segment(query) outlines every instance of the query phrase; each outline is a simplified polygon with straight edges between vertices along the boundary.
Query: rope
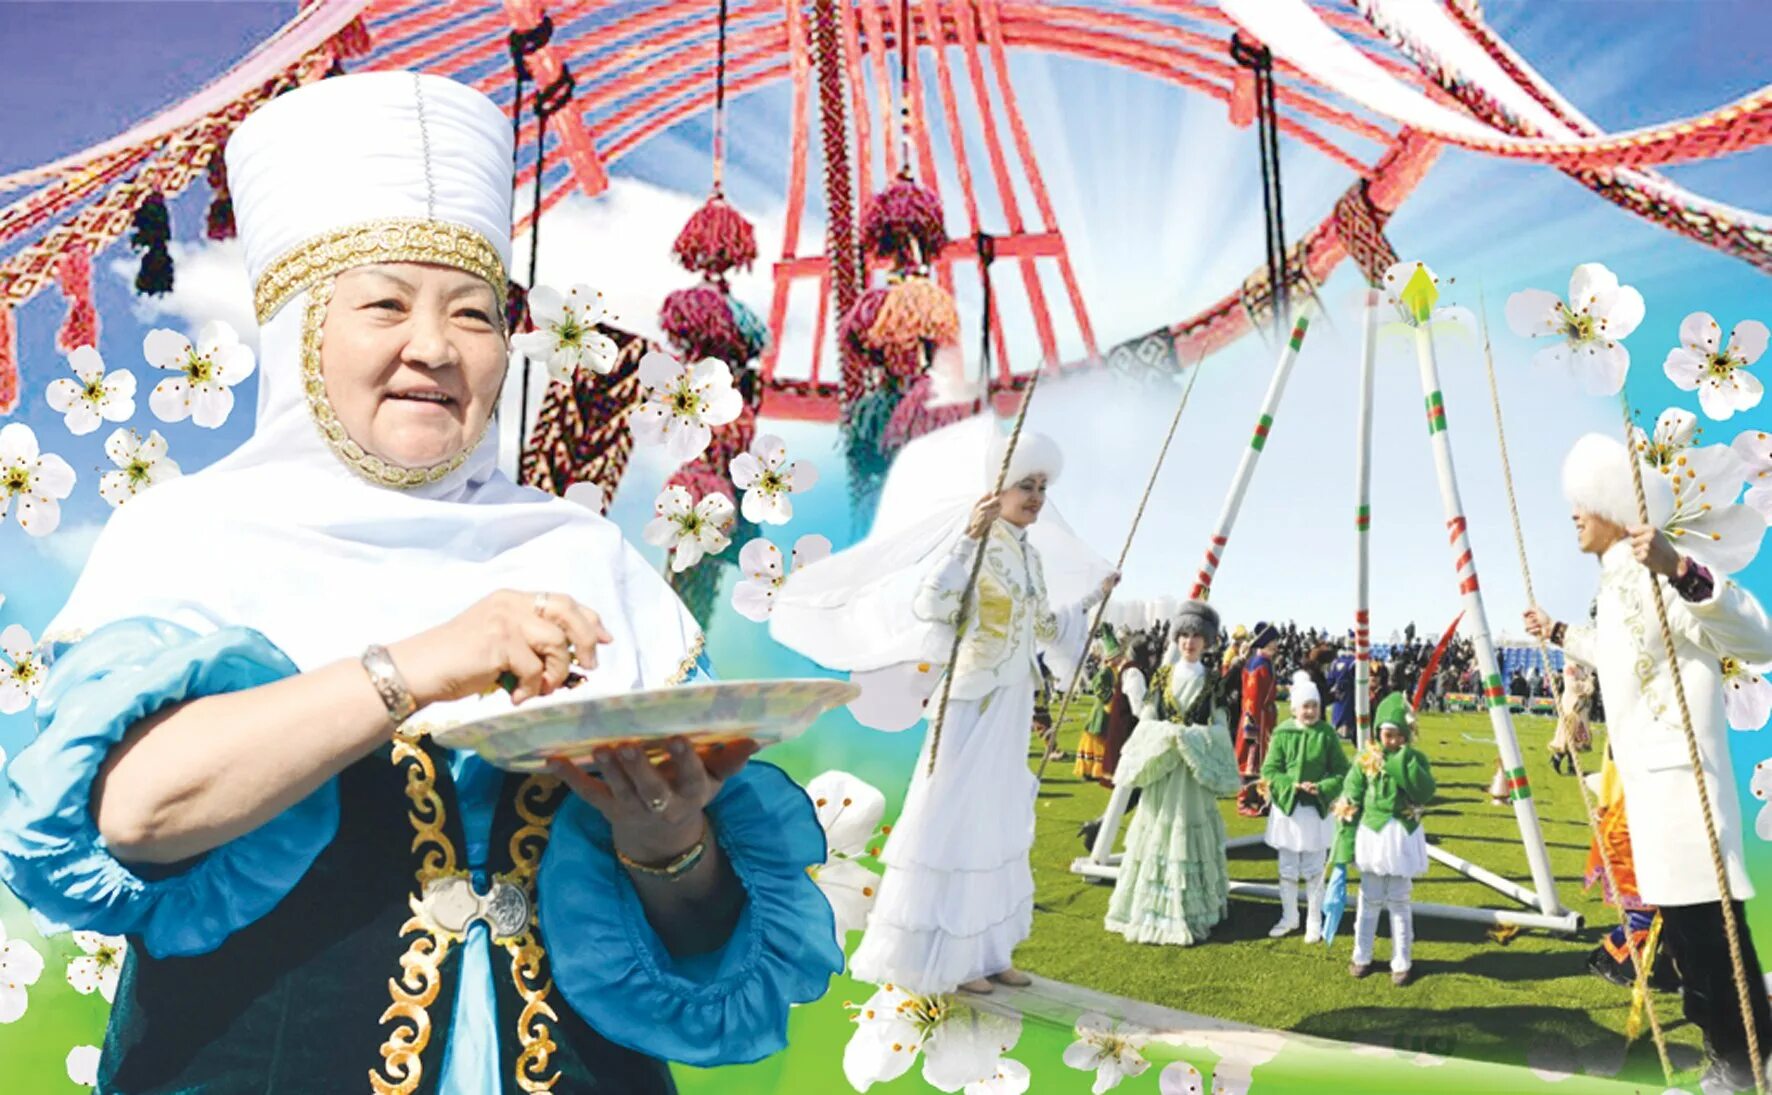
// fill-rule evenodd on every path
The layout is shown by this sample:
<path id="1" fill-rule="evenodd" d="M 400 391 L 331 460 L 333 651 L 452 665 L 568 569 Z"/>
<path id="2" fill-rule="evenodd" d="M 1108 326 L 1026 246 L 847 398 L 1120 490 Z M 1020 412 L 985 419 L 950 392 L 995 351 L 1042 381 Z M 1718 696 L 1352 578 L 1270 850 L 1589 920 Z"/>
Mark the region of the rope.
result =
<path id="1" fill-rule="evenodd" d="M 901 173 L 904 178 L 911 178 L 914 174 L 911 165 L 912 117 L 910 102 L 911 81 L 910 74 L 911 42 L 909 0 L 900 0 L 898 29 L 900 72 L 900 111 Z"/>
<path id="2" fill-rule="evenodd" d="M 1196 358 L 1188 381 L 1173 417 L 1137 508 L 1116 564 L 1116 572 L 1123 569 L 1138 528 L 1182 416 L 1200 372 L 1203 358 Z M 1052 724 L 1054 737 L 1062 726 L 1081 679 L 1084 659 L 1079 659 L 1060 706 L 1059 714 Z M 1111 595 L 1110 591 L 1097 605 L 1085 634 L 1087 641 L 1093 641 Z M 1052 752 L 1049 748 L 1043 755 L 1036 777 L 1037 783 L 1042 781 Z"/>
<path id="3" fill-rule="evenodd" d="M 1686 743 L 1721 901 L 1722 914 L 1744 1026 L 1756 1092 L 1765 1095 L 1767 1089 L 1757 1028 L 1754 1019 L 1750 986 L 1743 959 L 1737 919 L 1698 744 L 1659 578 L 1652 571 L 1647 573 Z M 1623 407 L 1627 458 L 1631 468 L 1639 522 L 1650 525 L 1640 463 L 1635 454 L 1635 434 L 1627 397 L 1620 391 L 1620 400 Z"/>
<path id="4" fill-rule="evenodd" d="M 570 70 L 562 66 L 559 77 L 545 87 L 538 87 L 533 94 L 533 110 L 536 120 L 536 167 L 533 186 L 527 290 L 533 291 L 537 279 L 544 178 L 546 171 L 546 132 L 548 118 L 571 102 L 576 86 Z M 524 355 L 519 404 L 519 432 L 527 430 L 531 359 Z"/>
<path id="5" fill-rule="evenodd" d="M 932 725 L 927 771 L 933 775 L 964 629 L 964 623 L 970 600 L 988 551 L 991 530 L 987 529 L 978 546 L 967 582 L 962 592 L 955 620 L 955 634 L 950 650 L 936 717 Z M 997 476 L 993 496 L 1002 493 L 1034 392 L 1043 370 L 1037 370 L 1024 390 L 1015 422 Z"/>
<path id="6" fill-rule="evenodd" d="M 716 89 L 712 142 L 713 174 L 713 192 L 716 197 L 723 195 L 723 185 L 725 142 L 725 83 L 727 52 L 728 0 L 718 0 L 718 34 L 716 60 Z"/>
<path id="7" fill-rule="evenodd" d="M 1251 70 L 1255 85 L 1257 132 L 1261 174 L 1269 302 L 1276 341 L 1283 336 L 1289 317 L 1289 295 L 1287 281 L 1286 237 L 1284 231 L 1279 170 L 1278 129 L 1271 52 L 1264 46 L 1251 43 L 1234 33 L 1230 45 L 1231 55 L 1238 64 Z"/>
<path id="8" fill-rule="evenodd" d="M 991 367 L 992 359 L 991 340 L 994 317 L 994 293 L 990 270 L 995 254 L 995 238 L 980 230 L 974 234 L 979 261 L 982 304 L 980 368 L 980 392 L 977 402 L 977 413 L 982 413 L 990 397 Z"/>
<path id="9" fill-rule="evenodd" d="M 1576 750 L 1571 748 L 1568 755 L 1573 767 L 1585 817 L 1600 855 L 1602 869 L 1635 970 L 1636 990 L 1646 1005 L 1653 1038 L 1666 1083 L 1673 1085 L 1673 1068 L 1653 997 L 1647 986 L 1650 958 L 1638 946 L 1630 929 L 1622 891 L 1617 883 L 1606 840 L 1600 829 L 1594 806 Z M 1522 525 L 1519 517 L 1487 324 L 1486 308 L 1479 289 L 1479 317 L 1483 336 L 1485 365 L 1497 431 L 1506 496 L 1528 604 L 1536 605 Z M 1552 669 L 1547 639 L 1541 634 L 1538 641 L 1542 670 L 1560 717 L 1562 710 L 1562 687 Z"/>
<path id="10" fill-rule="evenodd" d="M 838 32 L 836 0 L 812 0 L 812 42 L 817 73 L 826 210 L 826 248 L 837 317 L 848 315 L 861 289 L 862 271 L 856 248 L 848 130 L 845 105 L 844 57 Z M 844 410 L 863 393 L 865 387 L 862 360 L 841 338 L 837 340 L 842 367 L 839 406 Z"/>

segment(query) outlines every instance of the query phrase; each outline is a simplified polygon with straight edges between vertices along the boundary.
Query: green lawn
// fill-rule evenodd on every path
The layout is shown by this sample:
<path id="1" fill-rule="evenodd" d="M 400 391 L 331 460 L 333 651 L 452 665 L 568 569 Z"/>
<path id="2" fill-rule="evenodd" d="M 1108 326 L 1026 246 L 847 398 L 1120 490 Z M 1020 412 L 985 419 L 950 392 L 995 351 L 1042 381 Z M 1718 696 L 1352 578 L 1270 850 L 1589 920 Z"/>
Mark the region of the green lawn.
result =
<path id="1" fill-rule="evenodd" d="M 1629 1009 L 1629 993 L 1585 972 L 1584 957 L 1617 915 L 1603 901 L 1580 892 L 1588 841 L 1575 779 L 1552 772 L 1545 749 L 1553 724 L 1546 718 L 1515 716 L 1562 903 L 1583 913 L 1589 927 L 1578 939 L 1524 930 L 1504 946 L 1488 938 L 1483 925 L 1416 917 L 1415 984 L 1398 990 L 1383 973 L 1390 950 L 1381 922 L 1375 975 L 1358 982 L 1347 976 L 1354 901 L 1330 950 L 1304 944 L 1298 934 L 1276 941 L 1266 937 L 1278 914 L 1272 901 L 1232 898 L 1229 916 L 1206 944 L 1188 948 L 1132 945 L 1101 927 L 1111 888 L 1068 873 L 1069 863 L 1084 850 L 1075 832 L 1079 823 L 1102 812 L 1109 792 L 1076 779 L 1068 762 L 1053 762 L 1041 793 L 1033 858 L 1037 906 L 1032 936 L 1017 953 L 1018 965 L 1049 977 L 1209 1016 L 1351 1041 L 1520 1065 L 1573 1050 L 1586 1059 L 1616 1059 Z M 1424 715 L 1420 745 L 1432 760 L 1440 791 L 1426 822 L 1431 840 L 1506 877 L 1531 885 L 1512 809 L 1491 805 L 1486 793 L 1496 754 L 1484 714 Z M 1418 901 L 1518 908 L 1497 893 L 1436 863 L 1414 889 Z M 1693 1048 L 1676 1056 L 1676 1063 L 1695 1063 L 1699 1033 L 1682 1019 L 1677 996 L 1657 996 L 1659 1015 L 1672 1043 Z M 1234 879 L 1273 882 L 1275 861 L 1265 847 L 1233 851 L 1229 868 Z M 1630 1051 L 1621 1078 L 1658 1082 L 1661 1073 L 1646 1028 Z M 1261 821 L 1239 817 L 1228 798 L 1220 804 L 1233 836 L 1260 832 Z M 1060 746 L 1073 753 L 1081 719 L 1069 719 Z M 1583 761 L 1597 767 L 1598 752 Z"/>

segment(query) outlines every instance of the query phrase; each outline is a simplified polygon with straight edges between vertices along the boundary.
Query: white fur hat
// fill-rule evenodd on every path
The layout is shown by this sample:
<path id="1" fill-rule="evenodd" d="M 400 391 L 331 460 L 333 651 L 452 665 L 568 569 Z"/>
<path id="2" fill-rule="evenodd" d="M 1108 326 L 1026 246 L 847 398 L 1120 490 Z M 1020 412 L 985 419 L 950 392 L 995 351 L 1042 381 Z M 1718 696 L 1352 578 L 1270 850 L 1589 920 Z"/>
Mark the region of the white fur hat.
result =
<path id="1" fill-rule="evenodd" d="M 1563 491 L 1570 504 L 1576 508 L 1625 526 L 1639 524 L 1638 511 L 1627 450 L 1620 441 L 1601 434 L 1590 433 L 1577 440 L 1564 461 L 1562 472 Z M 1645 467 L 1642 477 L 1650 523 L 1658 529 L 1667 523 L 1673 512 L 1672 490 L 1664 476 Z"/>
<path id="2" fill-rule="evenodd" d="M 1307 673 L 1300 671 L 1293 674 L 1289 696 L 1290 706 L 1295 714 L 1306 703 L 1314 702 L 1321 706 L 1321 698 L 1319 690 L 1314 681 Z"/>
<path id="3" fill-rule="evenodd" d="M 1017 440 L 1007 476 L 1004 481 L 1009 487 L 1030 474 L 1045 473 L 1050 481 L 1057 481 L 1063 469 L 1063 456 L 1056 443 L 1046 435 L 1024 429 Z M 988 467 L 990 482 L 994 483 L 1009 442 L 1008 434 L 995 439 L 989 450 Z"/>

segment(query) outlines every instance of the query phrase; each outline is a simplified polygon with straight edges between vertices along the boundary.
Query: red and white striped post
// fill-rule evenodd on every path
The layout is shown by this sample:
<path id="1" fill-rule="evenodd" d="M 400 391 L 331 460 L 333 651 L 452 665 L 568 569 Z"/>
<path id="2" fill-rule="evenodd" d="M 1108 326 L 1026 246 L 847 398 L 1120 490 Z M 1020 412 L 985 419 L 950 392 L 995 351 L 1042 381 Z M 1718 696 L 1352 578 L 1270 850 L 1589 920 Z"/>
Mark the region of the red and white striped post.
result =
<path id="1" fill-rule="evenodd" d="M 1363 314 L 1356 473 L 1356 564 L 1357 568 L 1354 640 L 1354 701 L 1357 746 L 1364 749 L 1371 736 L 1369 683 L 1371 653 L 1369 599 L 1370 556 L 1369 551 L 1371 462 L 1375 359 L 1380 293 L 1376 287 L 1367 290 Z"/>

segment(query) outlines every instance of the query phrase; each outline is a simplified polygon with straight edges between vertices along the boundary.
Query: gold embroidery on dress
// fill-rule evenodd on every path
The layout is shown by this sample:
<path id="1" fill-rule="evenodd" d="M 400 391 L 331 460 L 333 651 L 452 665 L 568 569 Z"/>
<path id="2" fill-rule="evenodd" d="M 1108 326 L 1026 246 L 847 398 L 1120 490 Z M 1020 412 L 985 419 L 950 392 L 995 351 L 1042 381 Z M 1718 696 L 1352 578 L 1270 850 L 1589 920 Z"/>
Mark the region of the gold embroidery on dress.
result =
<path id="1" fill-rule="evenodd" d="M 427 1009 L 436 999 L 441 983 L 439 968 L 452 946 L 452 939 L 435 933 L 419 913 L 414 897 L 414 915 L 402 925 L 400 936 L 415 935 L 400 961 L 401 977 L 388 980 L 392 1002 L 378 1020 L 383 1025 L 397 1023 L 380 1048 L 384 1065 L 368 1074 L 375 1095 L 407 1095 L 417 1089 L 423 1077 L 422 1054 L 430 1041 L 431 1021 Z M 422 854 L 416 876 L 420 894 L 428 883 L 456 872 L 454 849 L 443 829 L 447 814 L 436 786 L 436 771 L 431 757 L 418 743 L 427 730 L 421 725 L 408 724 L 395 734 L 391 761 L 397 766 L 405 763 L 410 820 L 415 831 L 412 849 Z"/>
<path id="2" fill-rule="evenodd" d="M 674 674 L 666 683 L 667 687 L 675 686 L 683 683 L 693 673 L 705 647 L 705 634 L 698 632 Z"/>
<path id="3" fill-rule="evenodd" d="M 304 315 L 301 358 L 301 376 L 311 416 L 329 446 L 340 459 L 358 475 L 377 485 L 400 489 L 407 489 L 439 481 L 458 469 L 478 447 L 493 422 L 490 416 L 477 437 L 459 452 L 444 462 L 426 467 L 411 468 L 389 463 L 365 451 L 348 433 L 331 404 L 325 388 L 321 364 L 321 349 L 324 323 L 333 288 L 331 279 L 313 286 Z"/>
<path id="4" fill-rule="evenodd" d="M 508 277 L 498 251 L 477 231 L 455 224 L 418 218 L 384 218 L 337 229 L 300 244 L 271 263 L 254 288 L 255 315 L 262 326 L 289 300 L 305 289 L 328 283 L 343 270 L 379 263 L 412 262 L 449 266 L 477 276 L 493 287 L 502 300 Z"/>
<path id="5" fill-rule="evenodd" d="M 540 941 L 537 905 L 534 899 L 534 882 L 549 836 L 554 810 L 541 811 L 559 783 L 552 777 L 531 775 L 520 785 L 515 797 L 515 808 L 523 823 L 511 837 L 509 847 L 513 870 L 497 877 L 521 888 L 530 899 L 528 927 L 516 936 L 498 941 L 511 956 L 511 980 L 524 1003 L 516 1025 L 520 1049 L 515 1065 L 515 1081 L 520 1089 L 527 1092 L 551 1090 L 561 1077 L 557 1070 L 548 1075 L 549 1060 L 556 1046 L 546 1022 L 559 1019 L 547 1001 L 553 986 L 551 977 L 543 977 L 545 951 Z"/>

